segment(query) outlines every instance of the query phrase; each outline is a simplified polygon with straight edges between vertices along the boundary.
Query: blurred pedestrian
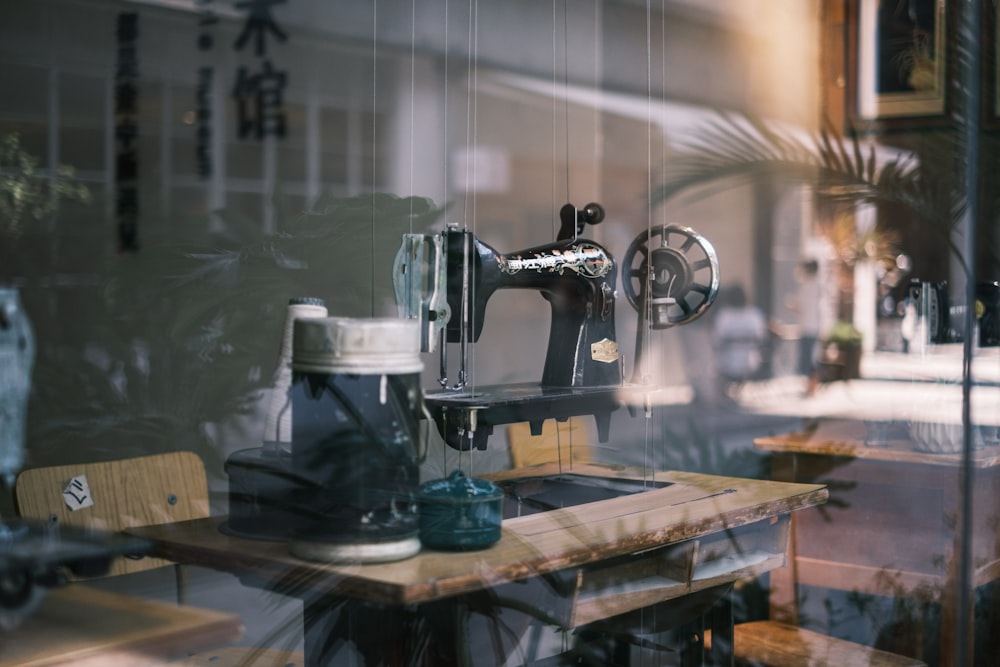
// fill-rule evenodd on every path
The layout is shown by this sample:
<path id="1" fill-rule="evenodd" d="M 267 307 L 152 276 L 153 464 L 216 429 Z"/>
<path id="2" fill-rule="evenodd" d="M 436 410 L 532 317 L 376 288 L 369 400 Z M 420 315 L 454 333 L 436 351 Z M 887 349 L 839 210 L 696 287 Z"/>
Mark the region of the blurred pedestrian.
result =
<path id="1" fill-rule="evenodd" d="M 723 396 L 727 396 L 732 385 L 739 385 L 754 378 L 760 369 L 763 361 L 763 350 L 767 341 L 768 331 L 766 319 L 760 308 L 749 303 L 745 290 L 741 285 L 734 285 L 720 295 L 720 303 L 713 319 L 713 341 L 716 353 L 717 368 Z"/>
<path id="2" fill-rule="evenodd" d="M 820 332 L 822 287 L 819 281 L 819 262 L 813 258 L 807 258 L 800 262 L 795 270 L 798 283 L 797 295 L 789 305 L 797 314 L 799 339 L 797 372 L 807 378 L 806 395 L 810 396 L 814 394 L 818 385 L 817 355 Z"/>

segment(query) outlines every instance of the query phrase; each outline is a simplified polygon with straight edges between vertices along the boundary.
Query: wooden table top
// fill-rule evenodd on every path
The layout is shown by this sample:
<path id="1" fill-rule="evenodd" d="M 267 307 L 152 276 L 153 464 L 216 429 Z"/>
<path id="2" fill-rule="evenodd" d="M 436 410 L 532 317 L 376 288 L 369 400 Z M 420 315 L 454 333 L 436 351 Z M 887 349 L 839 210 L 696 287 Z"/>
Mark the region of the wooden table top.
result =
<path id="1" fill-rule="evenodd" d="M 947 467 L 959 467 L 962 462 L 962 453 L 934 453 L 915 450 L 913 441 L 896 431 L 884 446 L 868 446 L 865 441 L 868 427 L 863 421 L 838 419 L 829 419 L 820 421 L 802 432 L 761 437 L 754 440 L 754 446 L 759 450 L 776 453 L 842 457 L 901 463 L 909 463 Z M 972 450 L 972 466 L 981 469 L 991 468 L 1000 464 L 1000 444 L 992 444 Z"/>
<path id="2" fill-rule="evenodd" d="M 338 565 L 309 562 L 290 556 L 286 543 L 233 537 L 218 530 L 225 516 L 129 529 L 130 533 L 153 541 L 155 555 L 179 562 L 214 568 L 243 576 L 261 577 L 277 590 L 312 591 L 388 604 L 414 604 L 471 592 L 557 570 L 584 565 L 762 521 L 827 501 L 827 490 L 823 485 L 796 484 L 679 472 L 657 472 L 655 482 L 669 482 L 668 486 L 610 500 L 505 520 L 500 541 L 488 549 L 470 552 L 443 552 L 426 550 L 407 560 L 384 564 Z M 638 472 L 619 466 L 575 465 L 572 474 L 636 479 Z M 494 480 L 551 475 L 560 471 L 555 463 L 492 474 Z"/>
<path id="3" fill-rule="evenodd" d="M 239 616 L 192 607 L 160 602 L 104 591 L 79 583 L 50 591 L 39 607 L 16 628 L 0 632 L 0 667 L 141 667 L 163 664 L 167 659 L 238 640 L 244 630 Z"/>

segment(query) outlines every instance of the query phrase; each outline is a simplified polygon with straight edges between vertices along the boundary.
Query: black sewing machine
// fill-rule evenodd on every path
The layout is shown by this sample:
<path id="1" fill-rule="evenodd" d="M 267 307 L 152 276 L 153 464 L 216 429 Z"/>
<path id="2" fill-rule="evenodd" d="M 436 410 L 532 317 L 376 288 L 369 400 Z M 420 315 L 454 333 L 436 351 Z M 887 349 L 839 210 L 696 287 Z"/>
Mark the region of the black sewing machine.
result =
<path id="1" fill-rule="evenodd" d="M 431 351 L 441 339 L 441 390 L 425 393 L 425 403 L 446 443 L 459 450 L 484 449 L 494 425 L 528 421 L 533 434 L 540 434 L 545 418 L 564 420 L 576 415 L 593 414 L 601 442 L 608 441 L 611 413 L 621 405 L 625 379 L 615 331 L 617 264 L 609 250 L 579 235 L 587 224 L 599 224 L 606 216 L 601 205 L 591 203 L 579 210 L 569 203 L 560 209 L 560 229 L 554 242 L 504 255 L 455 224 L 436 235 L 405 235 L 394 265 L 394 281 L 401 317 L 421 319 L 423 351 Z M 636 344 L 636 378 L 643 344 L 641 329 L 648 324 L 657 329 L 693 321 L 707 310 L 718 290 L 718 264 L 712 245 L 686 227 L 669 225 L 642 232 L 631 245 L 626 256 L 626 294 L 640 313 L 640 334 Z M 539 291 L 552 307 L 547 353 L 540 382 L 470 387 L 466 367 L 467 345 L 480 339 L 489 298 L 499 289 L 529 289 Z M 462 360 L 456 383 L 449 383 L 447 364 L 447 344 L 460 344 Z M 657 236 L 661 242 L 651 253 L 648 247 Z"/>
<path id="2" fill-rule="evenodd" d="M 963 343 L 967 336 L 966 310 L 964 295 L 951 295 L 947 281 L 932 282 L 913 279 L 909 287 L 908 296 L 914 306 L 918 319 L 922 321 L 921 333 L 926 337 L 925 344 Z M 978 337 L 975 341 L 979 347 L 1000 347 L 1000 281 L 979 281 L 974 286 L 974 304 L 972 319 Z"/>

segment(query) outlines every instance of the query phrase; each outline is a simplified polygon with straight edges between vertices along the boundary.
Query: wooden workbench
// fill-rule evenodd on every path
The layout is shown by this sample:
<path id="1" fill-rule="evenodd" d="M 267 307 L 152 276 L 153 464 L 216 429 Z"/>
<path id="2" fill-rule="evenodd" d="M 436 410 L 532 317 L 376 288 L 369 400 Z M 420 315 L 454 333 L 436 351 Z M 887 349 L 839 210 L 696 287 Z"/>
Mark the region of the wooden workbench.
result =
<path id="1" fill-rule="evenodd" d="M 505 520 L 500 541 L 486 550 L 452 554 L 427 550 L 410 559 L 388 564 L 340 565 L 306 562 L 290 555 L 285 543 L 249 540 L 219 532 L 223 517 L 130 529 L 130 533 L 153 541 L 155 556 L 235 573 L 246 581 L 303 598 L 305 605 L 307 663 L 320 665 L 324 637 L 310 638 L 317 627 L 328 627 L 329 621 L 320 622 L 324 608 L 343 598 L 399 607 L 433 603 L 556 572 L 567 573 L 574 583 L 556 613 L 565 627 L 573 627 L 661 601 L 682 597 L 776 568 L 784 563 L 789 513 L 825 502 L 828 492 L 820 485 L 804 485 L 676 472 L 659 472 L 648 479 L 664 486 L 629 496 Z M 573 474 L 627 478 L 643 474 L 613 466 L 576 465 Z M 492 475 L 495 480 L 555 474 L 559 467 L 550 464 Z"/>

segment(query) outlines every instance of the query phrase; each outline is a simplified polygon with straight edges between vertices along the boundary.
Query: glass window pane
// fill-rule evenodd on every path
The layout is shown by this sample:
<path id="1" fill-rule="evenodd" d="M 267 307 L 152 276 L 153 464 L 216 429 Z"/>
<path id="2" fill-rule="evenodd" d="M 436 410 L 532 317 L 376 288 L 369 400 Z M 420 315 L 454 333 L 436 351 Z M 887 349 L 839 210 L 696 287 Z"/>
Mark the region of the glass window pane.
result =
<path id="1" fill-rule="evenodd" d="M 0 429 L 0 483 L 21 469 L 131 459 L 168 451 L 194 451 L 210 490 L 195 523 L 137 528 L 195 567 L 189 606 L 218 608 L 245 629 L 240 643 L 316 650 L 314 618 L 332 633 L 329 656 L 276 656 L 275 663 L 377 664 L 402 655 L 419 664 L 621 663 L 671 665 L 701 662 L 699 630 L 711 624 L 713 650 L 726 654 L 728 631 L 738 632 L 736 665 L 767 637 L 805 662 L 872 663 L 875 648 L 909 663 L 987 665 L 1000 650 L 995 601 L 1000 555 L 996 536 L 1000 458 L 1000 208 L 992 192 L 1000 165 L 996 7 L 984 0 L 982 16 L 965 17 L 969 2 L 904 1 L 632 2 L 375 3 L 34 0 L 0 5 L 0 138 L 13 131 L 43 168 L 27 175 L 8 159 L 0 168 L 0 302 L 15 288 L 32 322 L 36 349 L 25 413 L 24 461 L 9 456 L 11 429 Z M 374 391 L 341 391 L 330 373 L 289 394 L 281 348 L 292 297 L 322 297 L 332 317 L 399 318 L 395 277 L 432 339 L 449 303 L 451 332 L 402 381 L 379 365 Z M 436 538 L 459 535 L 470 517 L 447 518 L 441 535 L 420 535 L 419 485 L 456 471 L 508 485 L 499 544 L 454 553 L 431 548 Z M 299 550 L 307 543 L 329 557 L 343 543 L 403 547 L 398 563 L 317 565 Z M 174 589 L 152 572 L 103 580 L 102 587 L 175 606 Z M 136 76 L 134 145 L 116 113 L 115 78 Z M 114 635 L 105 614 L 78 612 L 88 627 L 43 632 L 46 651 L 66 636 Z M 188 498 L 158 491 L 148 514 L 171 525 Z M 264 569 L 283 582 L 310 581 L 290 602 L 257 585 Z M 448 230 L 439 262 L 399 247 Z M 25 349 L 4 333 L 10 308 L 0 303 L 0 363 Z M 369 471 L 396 486 L 341 498 Z M 360 403 L 355 410 L 300 410 L 319 397 Z M 545 456 L 550 476 L 511 487 L 504 477 L 544 477 L 523 454 Z M 0 496 L 0 517 L 16 513 L 20 483 Z M 67 524 L 92 514 L 67 511 L 57 491 L 51 513 Z M 75 167 L 75 179 L 53 180 L 45 167 L 53 160 Z M 4 650 L 41 622 L 43 613 L 5 634 Z M 334 413 L 348 415 L 306 444 L 303 434 Z M 153 642 L 186 655 L 190 632 Z M 98 510 L 116 506 L 115 489 L 94 488 Z M 959 657 L 960 622 L 972 629 L 971 655 Z M 267 542 L 237 534 L 245 528 L 276 530 Z M 52 587 L 39 608 L 72 593 L 72 587 Z M 963 77 L 970 62 L 981 65 L 983 82 Z M 443 266 L 448 285 L 426 286 Z"/>

